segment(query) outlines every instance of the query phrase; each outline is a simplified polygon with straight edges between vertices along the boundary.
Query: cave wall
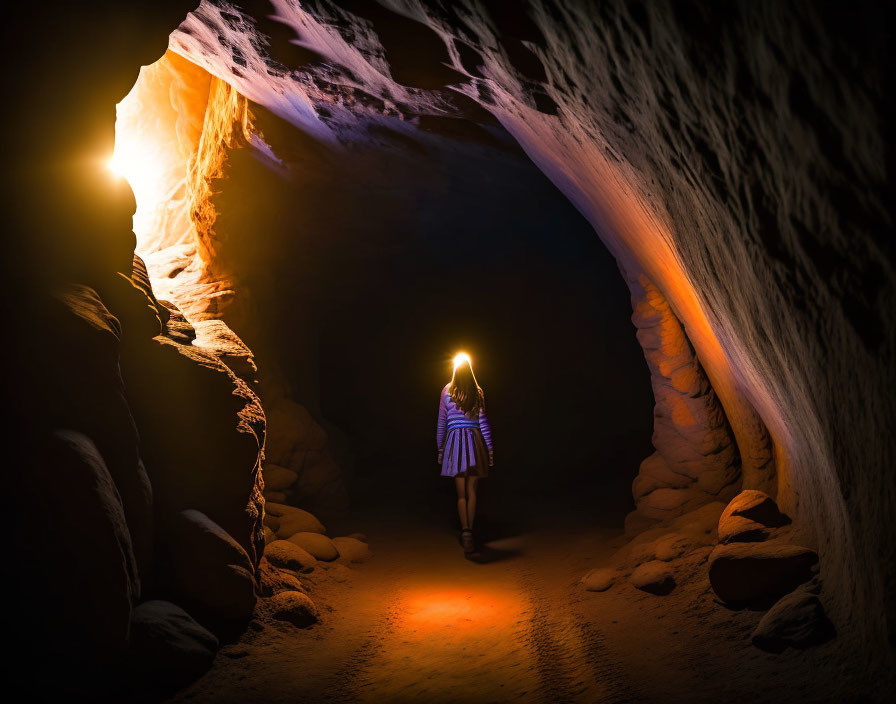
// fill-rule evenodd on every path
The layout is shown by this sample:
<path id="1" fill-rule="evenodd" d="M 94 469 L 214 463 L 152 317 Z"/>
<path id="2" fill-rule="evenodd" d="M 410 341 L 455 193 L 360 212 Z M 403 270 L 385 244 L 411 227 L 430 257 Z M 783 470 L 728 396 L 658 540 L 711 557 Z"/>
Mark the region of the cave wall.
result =
<path id="1" fill-rule="evenodd" d="M 883 94 L 884 36 L 870 6 L 822 9 L 812 4 L 602 3 L 596 6 L 568 1 L 458 3 L 437 8 L 411 0 L 378 3 L 248 3 L 248 16 L 231 7 L 206 3 L 172 36 L 172 48 L 236 86 L 238 90 L 323 142 L 347 144 L 362 140 L 370 122 L 411 130 L 433 116 L 475 117 L 483 107 L 513 134 L 532 159 L 587 217 L 632 281 L 644 275 L 669 303 L 716 395 L 738 448 L 743 487 L 770 487 L 805 541 L 819 546 L 831 609 L 881 643 L 892 630 L 883 614 L 892 619 L 893 537 L 883 526 L 894 491 L 887 471 L 894 449 L 884 436 L 894 417 L 893 402 L 884 391 L 893 381 L 893 277 L 890 248 L 883 235 L 893 229 L 885 203 L 884 125 L 892 107 Z"/>

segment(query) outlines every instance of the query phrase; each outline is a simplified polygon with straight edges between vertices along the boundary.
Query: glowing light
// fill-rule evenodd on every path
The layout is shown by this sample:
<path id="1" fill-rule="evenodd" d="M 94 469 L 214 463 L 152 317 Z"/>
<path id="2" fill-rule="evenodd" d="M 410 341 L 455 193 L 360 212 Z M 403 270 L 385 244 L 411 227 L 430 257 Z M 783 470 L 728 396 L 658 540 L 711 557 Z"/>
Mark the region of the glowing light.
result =
<path id="1" fill-rule="evenodd" d="M 453 363 L 455 371 L 459 365 L 465 363 L 471 363 L 471 359 L 467 353 L 461 352 L 454 356 Z"/>
<path id="2" fill-rule="evenodd" d="M 115 176 L 119 178 L 124 178 L 125 174 L 122 165 L 115 155 L 114 155 L 108 159 L 106 163 L 106 168 Z"/>

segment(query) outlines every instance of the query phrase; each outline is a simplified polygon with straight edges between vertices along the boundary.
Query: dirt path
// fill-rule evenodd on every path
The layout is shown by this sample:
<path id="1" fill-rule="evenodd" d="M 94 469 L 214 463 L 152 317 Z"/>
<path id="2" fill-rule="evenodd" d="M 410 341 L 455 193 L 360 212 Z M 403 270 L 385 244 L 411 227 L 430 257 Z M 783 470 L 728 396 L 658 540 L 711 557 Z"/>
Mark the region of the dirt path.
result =
<path id="1" fill-rule="evenodd" d="M 465 561 L 455 533 L 422 515 L 391 519 L 391 526 L 372 516 L 356 522 L 367 530 L 374 557 L 362 565 L 319 564 L 308 580 L 309 592 L 321 611 L 321 622 L 305 630 L 277 621 L 257 619 L 238 643 L 224 647 L 210 672 L 171 701 L 211 703 L 350 702 L 456 704 L 503 702 L 686 702 L 690 703 L 798 701 L 805 702 L 850 701 L 865 687 L 850 674 L 848 645 L 836 640 L 813 650 L 770 654 L 750 645 L 750 634 L 763 612 L 728 610 L 717 602 L 705 578 L 707 547 L 676 564 L 681 584 L 666 598 L 640 592 L 624 580 L 605 593 L 586 592 L 577 582 L 588 569 L 605 561 L 621 540 L 618 530 L 591 528 L 579 515 L 538 530 L 508 530 L 516 535 L 487 543 L 479 562 Z"/>
<path id="2" fill-rule="evenodd" d="M 211 672 L 173 700 L 199 702 L 285 701 L 386 702 L 608 702 L 632 700 L 632 689 L 606 647 L 601 632 L 577 614 L 583 591 L 574 582 L 606 546 L 608 535 L 597 532 L 589 536 L 554 533 L 528 534 L 488 543 L 477 562 L 465 560 L 454 534 L 424 524 L 383 527 L 368 533 L 375 558 L 360 566 L 322 565 L 312 576 L 312 596 L 323 610 L 322 622 L 310 629 L 300 629 L 278 622 L 256 622 L 239 643 L 224 648 Z"/>

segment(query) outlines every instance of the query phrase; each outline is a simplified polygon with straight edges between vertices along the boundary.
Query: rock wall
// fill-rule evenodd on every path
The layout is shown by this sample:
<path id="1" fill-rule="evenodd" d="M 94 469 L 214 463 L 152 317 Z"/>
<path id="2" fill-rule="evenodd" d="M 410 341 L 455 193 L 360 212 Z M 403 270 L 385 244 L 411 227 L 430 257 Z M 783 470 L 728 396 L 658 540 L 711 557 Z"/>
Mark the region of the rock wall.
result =
<path id="1" fill-rule="evenodd" d="M 881 645 L 893 634 L 894 541 L 885 519 L 892 496 L 893 443 L 884 437 L 894 418 L 893 400 L 882 390 L 892 387 L 894 281 L 883 147 L 892 106 L 882 90 L 887 43 L 873 3 L 834 9 L 813 4 L 578 2 L 573 0 L 489 1 L 434 6 L 412 0 L 322 2 L 300 6 L 288 2 L 248 3 L 246 14 L 223 4 L 204 3 L 172 37 L 172 47 L 318 140 L 339 144 L 363 142 L 372 124 L 412 135 L 416 126 L 445 115 L 473 119 L 484 108 L 510 130 L 532 159 L 591 221 L 632 281 L 646 275 L 680 323 L 732 431 L 744 487 L 770 487 L 804 541 L 818 546 L 831 611 Z"/>

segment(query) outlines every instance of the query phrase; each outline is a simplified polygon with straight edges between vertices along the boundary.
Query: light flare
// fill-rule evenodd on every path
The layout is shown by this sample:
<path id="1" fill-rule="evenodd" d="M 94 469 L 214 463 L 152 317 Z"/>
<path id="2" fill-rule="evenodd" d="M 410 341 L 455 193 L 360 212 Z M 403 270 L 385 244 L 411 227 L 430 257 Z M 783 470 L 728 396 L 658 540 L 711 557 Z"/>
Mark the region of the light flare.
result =
<path id="1" fill-rule="evenodd" d="M 471 358 L 466 352 L 460 352 L 456 354 L 453 360 L 453 366 L 456 371 L 457 367 L 464 363 L 471 363 Z"/>

